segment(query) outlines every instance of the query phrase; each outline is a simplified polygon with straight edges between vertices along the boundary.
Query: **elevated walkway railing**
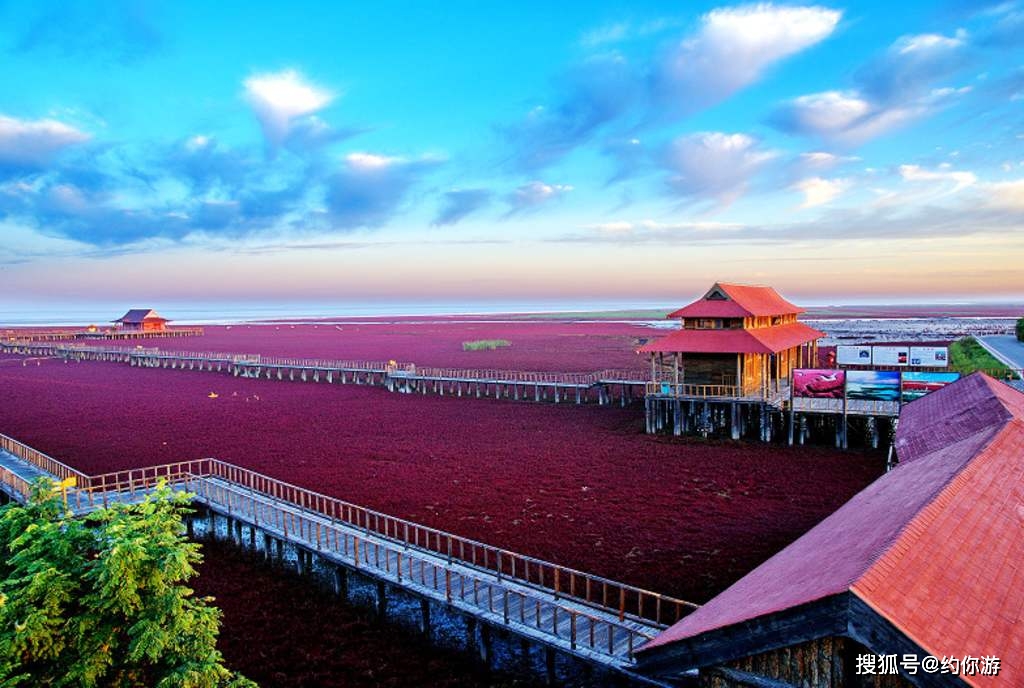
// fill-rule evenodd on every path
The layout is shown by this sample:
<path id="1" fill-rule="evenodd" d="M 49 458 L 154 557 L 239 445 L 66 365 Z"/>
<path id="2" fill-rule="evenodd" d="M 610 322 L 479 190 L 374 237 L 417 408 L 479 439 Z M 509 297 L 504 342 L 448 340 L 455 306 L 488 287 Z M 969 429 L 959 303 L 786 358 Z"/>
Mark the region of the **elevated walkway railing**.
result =
<path id="1" fill-rule="evenodd" d="M 377 361 L 313 359 L 227 352 L 162 350 L 158 348 L 96 347 L 78 344 L 59 344 L 36 342 L 2 342 L 0 352 L 17 353 L 27 350 L 58 356 L 125 356 L 137 360 L 154 360 L 210 363 L 296 369 L 362 371 L 386 374 L 396 379 L 411 377 L 432 380 L 484 382 L 491 383 L 558 385 L 585 388 L 601 384 L 616 383 L 642 384 L 650 377 L 646 371 L 638 369 L 611 369 L 592 372 L 567 372 L 529 371 L 418 366 L 414 364 Z"/>
<path id="2" fill-rule="evenodd" d="M 715 399 L 729 399 L 752 398 L 767 399 L 773 396 L 759 385 L 742 386 L 733 384 L 709 384 L 675 383 L 663 381 L 646 382 L 646 393 L 650 395 L 685 398 L 689 397 Z"/>
<path id="3" fill-rule="evenodd" d="M 488 574 L 498 581 L 511 580 L 520 585 L 551 593 L 555 599 L 562 599 L 617 616 L 619 621 L 635 621 L 663 628 L 697 608 L 696 604 L 533 557 L 517 553 L 369 509 L 270 477 L 220 460 L 209 458 L 124 470 L 89 476 L 8 436 L 0 434 L 0 447 L 26 462 L 61 479 L 75 477 L 76 485 L 67 492 L 69 507 L 82 510 L 123 500 L 122 496 L 134 497 L 151 489 L 161 480 L 173 485 L 191 484 L 195 478 L 214 478 L 253 494 L 262 496 L 394 542 L 404 547 L 430 551 L 446 559 Z M 24 484 L 16 488 L 27 496 Z M 10 477 L 0 472 L 0 481 Z"/>

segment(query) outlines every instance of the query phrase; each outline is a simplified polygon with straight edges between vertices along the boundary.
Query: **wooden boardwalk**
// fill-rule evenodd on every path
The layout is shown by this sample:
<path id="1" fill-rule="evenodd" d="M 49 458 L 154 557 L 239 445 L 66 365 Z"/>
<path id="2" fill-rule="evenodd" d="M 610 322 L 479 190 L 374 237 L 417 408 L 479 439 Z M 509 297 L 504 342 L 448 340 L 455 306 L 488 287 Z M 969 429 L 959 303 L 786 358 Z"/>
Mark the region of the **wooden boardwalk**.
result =
<path id="1" fill-rule="evenodd" d="M 229 519 L 229 529 L 248 527 L 251 539 L 262 532 L 268 551 L 272 541 L 284 543 L 346 571 L 355 572 L 456 610 L 479 621 L 606 668 L 630 672 L 636 648 L 694 609 L 697 605 L 386 515 L 213 459 L 208 459 L 88 476 L 7 436 L 0 435 L 0 485 L 11 497 L 24 502 L 31 481 L 42 476 L 75 481 L 66 493 L 69 509 L 80 514 L 107 504 L 139 501 L 161 481 L 194 495 L 194 501 Z"/>
<path id="2" fill-rule="evenodd" d="M 140 331 L 109 328 L 90 330 L 63 328 L 24 328 L 0 330 L 0 339 L 8 341 L 57 342 L 91 340 L 117 340 L 162 339 L 201 336 L 205 333 L 202 327 L 170 326 L 163 330 Z"/>
<path id="3" fill-rule="evenodd" d="M 238 377 L 284 381 L 321 382 L 329 384 L 361 384 L 381 386 L 393 392 L 537 401 L 613 404 L 616 400 L 622 406 L 644 397 L 645 370 L 605 370 L 588 373 L 548 372 L 420 367 L 410 363 L 292 358 L 222 352 L 167 351 L 154 347 L 100 347 L 75 344 L 28 341 L 0 342 L 0 353 L 36 357 L 47 357 L 75 361 L 101 361 L 125 363 L 138 367 L 221 372 Z"/>

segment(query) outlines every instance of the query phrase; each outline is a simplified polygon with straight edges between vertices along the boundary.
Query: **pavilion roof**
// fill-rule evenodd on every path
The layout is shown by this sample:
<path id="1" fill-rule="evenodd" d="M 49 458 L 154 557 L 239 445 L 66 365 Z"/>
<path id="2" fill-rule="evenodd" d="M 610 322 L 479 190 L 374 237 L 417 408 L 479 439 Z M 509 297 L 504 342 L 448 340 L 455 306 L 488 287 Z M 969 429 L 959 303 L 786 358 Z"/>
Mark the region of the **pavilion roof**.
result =
<path id="1" fill-rule="evenodd" d="M 154 309 L 130 309 L 125 315 L 112 322 L 118 322 L 135 324 L 154 320 L 166 322 L 169 320 L 162 317 Z"/>
<path id="2" fill-rule="evenodd" d="M 641 352 L 718 353 L 776 353 L 823 337 L 825 334 L 800 322 L 794 322 L 771 327 L 748 329 L 681 329 L 647 344 L 640 349 Z"/>
<path id="3" fill-rule="evenodd" d="M 786 300 L 773 287 L 754 285 L 742 285 L 718 282 L 700 299 L 671 313 L 666 317 L 673 319 L 689 317 L 733 318 L 757 316 L 766 316 L 803 313 L 804 310 Z"/>

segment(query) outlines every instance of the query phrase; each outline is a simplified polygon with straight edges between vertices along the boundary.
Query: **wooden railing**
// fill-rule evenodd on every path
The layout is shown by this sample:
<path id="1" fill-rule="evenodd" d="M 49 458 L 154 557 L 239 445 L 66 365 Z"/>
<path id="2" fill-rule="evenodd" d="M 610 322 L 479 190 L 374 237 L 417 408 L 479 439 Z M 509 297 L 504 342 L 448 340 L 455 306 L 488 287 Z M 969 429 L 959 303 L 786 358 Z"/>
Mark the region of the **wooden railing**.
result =
<path id="1" fill-rule="evenodd" d="M 760 385 L 751 385 L 743 386 L 723 384 L 699 384 L 663 382 L 647 382 L 646 387 L 647 394 L 680 397 L 717 398 L 735 398 L 762 397 L 766 396 Z"/>
<path id="2" fill-rule="evenodd" d="M 384 361 L 331 360 L 261 356 L 260 363 L 272 367 L 313 368 L 320 369 L 374 371 L 375 372 L 384 371 L 389 368 L 389 363 Z"/>
<path id="3" fill-rule="evenodd" d="M 606 369 L 593 373 L 596 382 L 637 382 L 650 380 L 650 374 L 649 370 L 641 369 Z"/>
<path id="4" fill-rule="evenodd" d="M 62 480 L 74 477 L 79 485 L 87 485 L 90 479 L 87 475 L 43 453 L 8 436 L 0 434 L 0 449 L 5 451 L 25 461 L 39 469 Z"/>
<path id="5" fill-rule="evenodd" d="M 0 484 L 3 484 L 12 495 L 20 495 L 20 501 L 27 502 L 31 495 L 32 488 L 31 484 L 20 476 L 4 467 L 0 465 Z"/>
<path id="6" fill-rule="evenodd" d="M 696 607 L 693 603 L 677 599 L 466 538 L 369 509 L 211 458 L 211 476 L 291 504 L 367 532 L 371 532 L 409 547 L 424 549 L 492 573 L 497 579 L 510 578 L 522 584 L 551 591 L 555 595 L 600 609 L 616 609 L 620 619 L 632 618 L 662 624 L 671 624 Z"/>
<path id="7" fill-rule="evenodd" d="M 154 348 L 91 347 L 77 344 L 45 344 L 24 342 L 12 344 L 0 344 L 0 351 L 15 350 L 19 347 L 29 346 L 35 351 L 45 351 L 54 355 L 77 354 L 114 355 L 163 360 L 200 361 L 222 364 L 227 363 L 279 368 L 381 372 L 396 378 L 411 377 L 444 380 L 520 384 L 560 385 L 575 387 L 588 387 L 604 382 L 636 382 L 648 379 L 649 375 L 645 370 L 604 370 L 593 372 L 560 372 L 481 369 L 465 369 L 449 367 L 421 367 L 414 364 L 377 361 L 335 360 L 268 356 L 227 352 L 173 351 Z"/>
<path id="8" fill-rule="evenodd" d="M 334 553 L 352 561 L 357 570 L 365 568 L 395 579 L 400 584 L 418 585 L 433 591 L 451 604 L 461 603 L 500 617 L 505 624 L 516 623 L 569 642 L 571 650 L 584 649 L 618 658 L 631 657 L 635 648 L 653 637 L 653 629 L 648 626 L 641 630 L 614 616 L 602 616 L 564 604 L 571 599 L 565 596 L 546 599 L 503 584 L 501 578 L 454 559 L 439 563 L 435 552 L 385 538 L 370 530 L 363 536 L 335 520 L 327 521 L 317 512 L 282 509 L 261 509 L 266 500 L 232 482 L 198 480 L 188 488 L 197 493 L 203 502 L 218 505 L 237 518 L 252 518 L 258 526 L 281 534 L 287 539 L 301 541 L 321 552 Z M 436 555 L 424 557 L 424 552 Z"/>
<path id="9" fill-rule="evenodd" d="M 16 351 L 27 348 L 37 351 L 47 352 L 53 355 L 60 355 L 77 353 L 95 355 L 114 355 L 123 356 L 138 353 L 147 353 L 154 354 L 160 351 L 158 347 L 145 348 L 140 346 L 130 347 L 99 347 L 82 344 L 73 344 L 67 343 L 55 344 L 46 342 L 24 341 L 0 342 L 0 351 L 7 352 Z"/>
<path id="10" fill-rule="evenodd" d="M 67 493 L 71 508 L 82 509 L 118 500 L 120 495 L 134 496 L 153 487 L 162 480 L 171 485 L 194 485 L 195 478 L 213 478 L 345 525 L 390 540 L 403 547 L 425 550 L 492 576 L 495 580 L 510 579 L 519 584 L 552 593 L 555 599 L 563 599 L 604 611 L 614 611 L 619 621 L 636 620 L 663 626 L 673 623 L 695 608 L 696 604 L 490 545 L 369 509 L 270 477 L 226 462 L 210 458 L 118 471 L 92 476 L 88 476 L 5 435 L 0 435 L 0 447 L 31 464 L 62 479 L 74 476 L 78 485 Z"/>
<path id="11" fill-rule="evenodd" d="M 21 328 L 7 329 L 0 331 L 0 338 L 9 341 L 36 342 L 45 342 L 75 340 L 118 340 L 170 338 L 192 336 L 202 336 L 205 328 L 194 326 L 169 326 L 164 330 L 148 331 L 107 328 L 92 330 L 73 328 Z"/>
<path id="12" fill-rule="evenodd" d="M 399 378 L 403 375 L 424 378 L 462 381 L 557 385 L 587 387 L 595 383 L 597 377 L 592 373 L 578 373 L 477 369 L 442 368 L 436 367 L 416 367 L 396 371 L 392 374 Z"/>

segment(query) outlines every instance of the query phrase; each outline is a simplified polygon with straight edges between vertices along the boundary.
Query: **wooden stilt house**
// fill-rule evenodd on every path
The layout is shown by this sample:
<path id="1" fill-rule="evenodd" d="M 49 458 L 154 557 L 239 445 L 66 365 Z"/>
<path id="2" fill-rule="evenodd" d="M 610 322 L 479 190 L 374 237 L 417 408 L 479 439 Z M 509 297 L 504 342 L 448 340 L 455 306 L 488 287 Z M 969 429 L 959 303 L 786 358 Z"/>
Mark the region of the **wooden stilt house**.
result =
<path id="1" fill-rule="evenodd" d="M 783 298 L 771 287 L 716 283 L 698 300 L 672 313 L 667 317 L 681 321 L 681 329 L 641 347 L 640 351 L 650 355 L 652 393 L 699 397 L 766 397 L 785 386 L 794 368 L 814 365 L 817 358 L 817 341 L 823 333 L 798 321 L 797 316 L 804 311 Z"/>

